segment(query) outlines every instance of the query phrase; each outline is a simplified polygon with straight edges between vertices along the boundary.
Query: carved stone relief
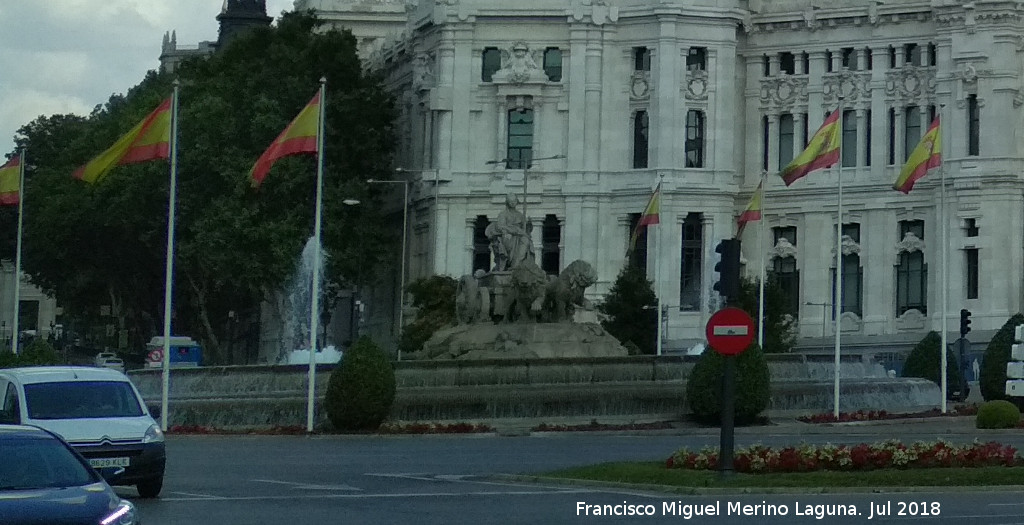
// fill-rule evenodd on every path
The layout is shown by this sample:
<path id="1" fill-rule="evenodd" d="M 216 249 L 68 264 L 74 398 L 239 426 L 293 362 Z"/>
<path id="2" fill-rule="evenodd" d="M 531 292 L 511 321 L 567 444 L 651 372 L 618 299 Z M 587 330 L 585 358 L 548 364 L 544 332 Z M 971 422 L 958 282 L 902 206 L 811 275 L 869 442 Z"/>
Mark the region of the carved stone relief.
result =
<path id="1" fill-rule="evenodd" d="M 808 99 L 807 90 L 807 79 L 802 77 L 781 76 L 761 80 L 760 100 L 763 108 L 787 112 L 797 106 L 806 105 Z"/>
<path id="2" fill-rule="evenodd" d="M 704 101 L 708 100 L 708 75 L 707 71 L 701 70 L 687 71 L 687 80 L 685 94 L 685 98 L 689 100 Z"/>
<path id="3" fill-rule="evenodd" d="M 848 235 L 843 235 L 840 245 L 843 256 L 846 256 L 855 254 L 859 255 L 861 251 L 860 245 Z M 834 246 L 831 251 L 832 263 L 834 268 L 836 263 L 835 250 Z"/>
<path id="4" fill-rule="evenodd" d="M 919 252 L 924 253 L 925 249 L 925 244 L 923 240 L 919 238 L 912 232 L 907 232 L 904 237 L 903 240 L 896 244 L 896 257 L 903 253 L 912 253 L 916 251 Z"/>
<path id="5" fill-rule="evenodd" d="M 826 103 L 836 102 L 840 93 L 843 95 L 846 103 L 870 101 L 870 90 L 869 85 L 871 77 L 871 73 L 867 71 L 854 71 L 845 70 L 833 73 L 826 73 L 823 77 L 823 98 Z"/>
<path id="6" fill-rule="evenodd" d="M 426 90 L 435 86 L 435 61 L 434 54 L 430 53 L 420 53 L 416 55 L 413 66 L 413 85 L 416 90 Z"/>
<path id="7" fill-rule="evenodd" d="M 896 103 L 906 105 L 918 103 L 921 99 L 934 95 L 936 86 L 935 71 L 931 68 L 925 68 L 913 66 L 906 66 L 902 68 L 886 72 L 886 96 Z"/>
<path id="8" fill-rule="evenodd" d="M 635 71 L 631 74 L 629 91 L 631 100 L 647 100 L 650 96 L 650 71 Z"/>
<path id="9" fill-rule="evenodd" d="M 925 328 L 926 322 L 926 317 L 919 310 L 913 309 L 909 309 L 896 319 L 896 329 L 902 331 L 918 331 Z"/>
<path id="10" fill-rule="evenodd" d="M 859 332 L 862 327 L 862 319 L 855 312 L 843 312 L 840 317 L 840 332 Z"/>
<path id="11" fill-rule="evenodd" d="M 510 48 L 501 50 L 501 69 L 494 73 L 493 82 L 498 83 L 507 83 L 515 85 L 521 85 L 525 83 L 546 82 L 547 76 L 538 64 L 543 62 L 543 49 L 532 50 L 524 41 L 517 41 Z"/>
<path id="12" fill-rule="evenodd" d="M 795 257 L 797 254 L 797 249 L 789 240 L 782 236 L 777 242 L 773 248 L 768 252 L 770 259 L 791 257 Z"/>

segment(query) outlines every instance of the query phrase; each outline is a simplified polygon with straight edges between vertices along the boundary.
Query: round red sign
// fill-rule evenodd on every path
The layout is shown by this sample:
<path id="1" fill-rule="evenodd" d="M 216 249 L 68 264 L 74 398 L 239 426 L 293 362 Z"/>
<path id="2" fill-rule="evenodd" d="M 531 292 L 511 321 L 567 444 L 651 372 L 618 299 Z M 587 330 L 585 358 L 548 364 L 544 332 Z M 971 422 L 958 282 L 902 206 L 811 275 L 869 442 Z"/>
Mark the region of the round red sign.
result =
<path id="1" fill-rule="evenodd" d="M 720 354 L 727 355 L 736 355 L 742 353 L 753 342 L 755 334 L 755 327 L 753 319 L 748 313 L 741 309 L 733 307 L 728 307 L 713 313 L 706 326 L 706 337 L 711 347 Z"/>

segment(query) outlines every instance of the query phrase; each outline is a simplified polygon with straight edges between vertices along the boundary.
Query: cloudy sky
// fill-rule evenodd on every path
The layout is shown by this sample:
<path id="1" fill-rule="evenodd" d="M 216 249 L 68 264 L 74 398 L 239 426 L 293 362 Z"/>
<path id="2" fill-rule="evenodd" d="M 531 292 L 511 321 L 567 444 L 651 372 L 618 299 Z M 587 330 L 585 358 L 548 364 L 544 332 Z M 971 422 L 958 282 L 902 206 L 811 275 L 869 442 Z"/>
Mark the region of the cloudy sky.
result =
<path id="1" fill-rule="evenodd" d="M 86 115 L 98 104 L 102 104 L 114 93 L 123 93 L 140 81 L 148 70 L 158 69 L 162 38 L 165 32 L 176 29 L 178 45 L 194 45 L 203 40 L 217 40 L 217 24 L 215 17 L 220 11 L 224 0 L 0 0 L 0 159 L 14 148 L 13 137 L 17 129 L 40 115 L 71 113 Z M 283 11 L 292 9 L 292 0 L 267 0 L 267 13 L 276 18 Z"/>

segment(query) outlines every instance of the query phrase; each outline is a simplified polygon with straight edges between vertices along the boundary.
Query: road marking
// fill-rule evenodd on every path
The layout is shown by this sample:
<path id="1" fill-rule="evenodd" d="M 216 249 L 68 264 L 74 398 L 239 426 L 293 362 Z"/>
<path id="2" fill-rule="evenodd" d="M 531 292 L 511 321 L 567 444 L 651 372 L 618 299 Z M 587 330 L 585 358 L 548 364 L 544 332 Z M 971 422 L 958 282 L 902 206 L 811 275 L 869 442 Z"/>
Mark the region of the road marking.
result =
<path id="1" fill-rule="evenodd" d="M 172 494 L 177 494 L 194 497 L 205 499 L 214 500 L 225 499 L 222 497 L 213 495 L 196 493 L 182 492 L 172 492 Z"/>
<path id="2" fill-rule="evenodd" d="M 309 499 L 372 499 L 395 498 L 421 498 L 490 496 L 517 496 L 577 494 L 601 492 L 607 492 L 587 489 L 573 489 L 569 490 L 551 490 L 545 491 L 541 490 L 519 491 L 479 491 L 461 492 L 397 493 L 355 494 L 299 494 L 287 496 L 245 496 L 212 498 L 159 498 L 163 502 L 185 502 L 208 501 L 228 502 L 235 501 L 259 501 Z"/>
<path id="3" fill-rule="evenodd" d="M 434 482 L 439 481 L 438 476 L 427 473 L 365 473 L 364 475 L 377 477 L 394 478 L 407 479 L 423 481 L 430 481 Z M 449 479 L 444 479 L 444 481 L 454 481 Z"/>
<path id="4" fill-rule="evenodd" d="M 312 490 L 335 491 L 341 490 L 350 491 L 361 491 L 362 489 L 343 484 L 337 485 L 331 485 L 313 484 L 297 482 L 291 482 L 275 480 L 259 479 L 250 480 L 254 482 L 277 484 L 285 485 L 297 490 Z"/>

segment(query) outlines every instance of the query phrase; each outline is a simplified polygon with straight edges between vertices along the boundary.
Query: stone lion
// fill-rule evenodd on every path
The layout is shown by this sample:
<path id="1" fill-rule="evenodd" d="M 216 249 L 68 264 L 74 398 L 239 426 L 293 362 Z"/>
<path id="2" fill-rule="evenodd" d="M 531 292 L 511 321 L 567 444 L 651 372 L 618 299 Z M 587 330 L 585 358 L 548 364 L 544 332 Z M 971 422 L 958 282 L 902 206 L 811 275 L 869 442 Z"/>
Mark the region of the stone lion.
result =
<path id="1" fill-rule="evenodd" d="M 483 305 L 481 299 L 481 289 L 478 276 L 466 274 L 459 278 L 457 286 L 456 299 L 456 313 L 459 324 L 472 324 L 480 321 L 484 318 Z"/>
<path id="2" fill-rule="evenodd" d="M 545 289 L 547 282 L 547 277 L 544 271 L 531 259 L 526 259 L 524 262 L 514 267 L 511 273 L 511 299 L 508 311 L 504 319 L 508 322 L 536 322 L 545 293 Z"/>
<path id="3" fill-rule="evenodd" d="M 544 307 L 545 321 L 552 322 L 572 321 L 577 306 L 588 309 L 592 306 L 584 295 L 585 289 L 597 282 L 597 272 L 590 264 L 582 260 L 576 260 L 569 264 L 560 274 L 547 285 L 545 292 Z"/>

